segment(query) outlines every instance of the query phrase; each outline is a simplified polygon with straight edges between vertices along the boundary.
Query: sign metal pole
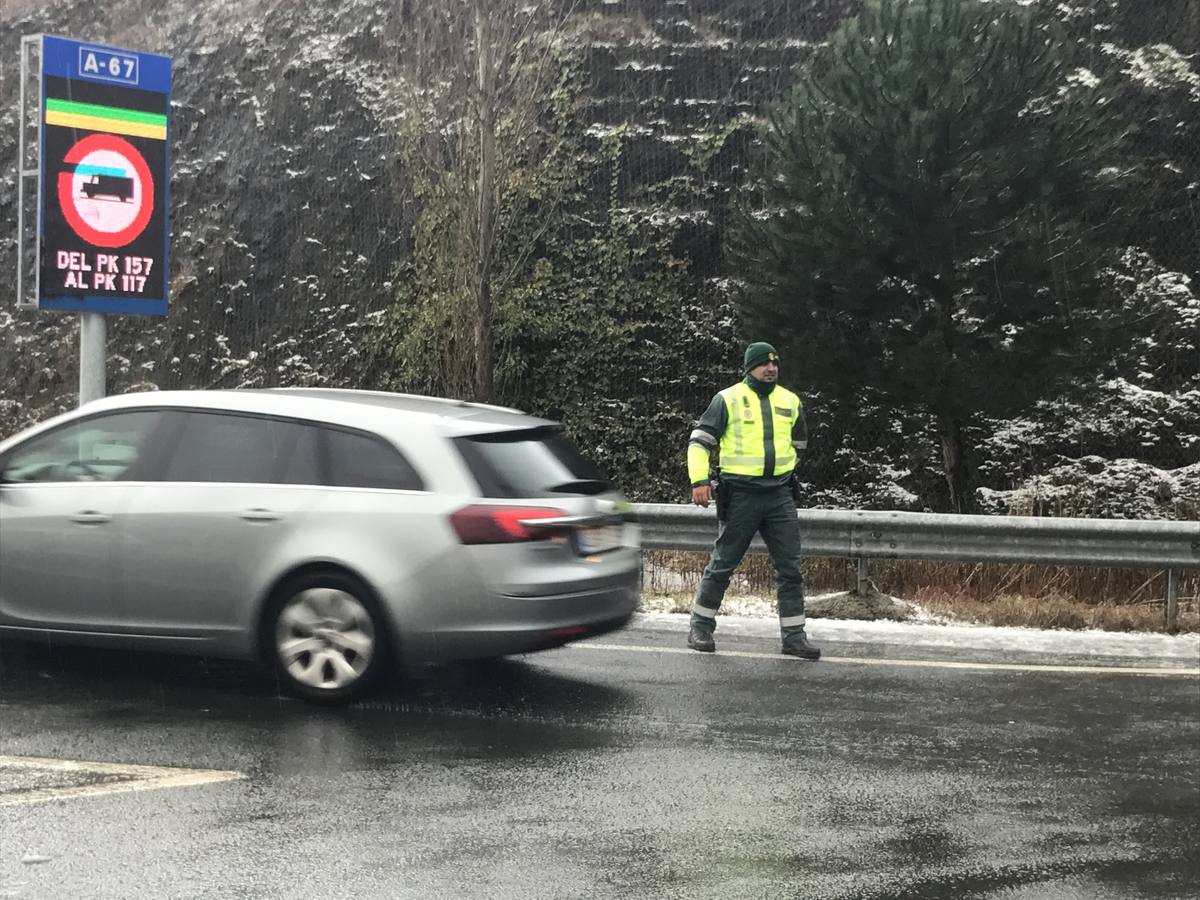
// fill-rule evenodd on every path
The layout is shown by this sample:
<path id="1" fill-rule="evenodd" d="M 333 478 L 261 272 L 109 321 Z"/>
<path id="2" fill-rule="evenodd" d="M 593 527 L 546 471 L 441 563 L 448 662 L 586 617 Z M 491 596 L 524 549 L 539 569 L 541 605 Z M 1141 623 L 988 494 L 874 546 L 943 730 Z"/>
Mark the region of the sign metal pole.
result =
<path id="1" fill-rule="evenodd" d="M 79 384 L 79 406 L 106 396 L 106 321 L 104 314 L 92 312 L 82 312 L 80 316 L 80 361 Z"/>

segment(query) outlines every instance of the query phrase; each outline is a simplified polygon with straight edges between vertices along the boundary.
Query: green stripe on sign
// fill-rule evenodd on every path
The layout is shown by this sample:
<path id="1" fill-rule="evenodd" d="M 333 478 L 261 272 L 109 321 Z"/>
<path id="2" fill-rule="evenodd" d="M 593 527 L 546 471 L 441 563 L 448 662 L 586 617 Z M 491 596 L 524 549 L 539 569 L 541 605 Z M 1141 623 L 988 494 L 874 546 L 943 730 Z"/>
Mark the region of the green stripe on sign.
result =
<path id="1" fill-rule="evenodd" d="M 167 123 L 166 115 L 153 113 L 51 98 L 46 99 L 47 112 L 58 112 L 76 115 L 93 116 L 122 121 L 141 123 L 165 127 Z"/>

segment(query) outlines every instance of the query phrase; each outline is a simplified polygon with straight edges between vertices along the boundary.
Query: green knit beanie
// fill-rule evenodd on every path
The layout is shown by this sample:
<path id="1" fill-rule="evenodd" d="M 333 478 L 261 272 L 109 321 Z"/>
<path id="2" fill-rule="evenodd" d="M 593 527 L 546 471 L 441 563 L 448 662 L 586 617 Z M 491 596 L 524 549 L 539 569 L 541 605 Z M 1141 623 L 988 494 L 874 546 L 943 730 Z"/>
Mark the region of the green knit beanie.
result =
<path id="1" fill-rule="evenodd" d="M 752 369 L 767 362 L 772 361 L 778 364 L 779 357 L 775 349 L 771 344 L 764 342 L 756 342 L 748 345 L 745 351 L 744 360 L 744 374 L 748 374 Z"/>

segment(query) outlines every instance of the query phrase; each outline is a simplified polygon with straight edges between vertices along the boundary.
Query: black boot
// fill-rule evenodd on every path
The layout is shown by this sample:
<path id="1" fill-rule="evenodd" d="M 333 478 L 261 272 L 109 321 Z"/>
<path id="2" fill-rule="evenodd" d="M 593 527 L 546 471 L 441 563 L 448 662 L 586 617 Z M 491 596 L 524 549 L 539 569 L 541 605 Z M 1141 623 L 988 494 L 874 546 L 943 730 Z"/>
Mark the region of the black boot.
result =
<path id="1" fill-rule="evenodd" d="M 687 642 L 688 647 L 694 650 L 711 653 L 715 651 L 715 643 L 711 632 L 696 626 L 692 626 L 689 631 Z"/>
<path id="2" fill-rule="evenodd" d="M 821 655 L 820 649 L 809 643 L 805 634 L 801 633 L 784 639 L 781 651 L 784 655 L 789 655 L 809 660 L 818 660 Z"/>

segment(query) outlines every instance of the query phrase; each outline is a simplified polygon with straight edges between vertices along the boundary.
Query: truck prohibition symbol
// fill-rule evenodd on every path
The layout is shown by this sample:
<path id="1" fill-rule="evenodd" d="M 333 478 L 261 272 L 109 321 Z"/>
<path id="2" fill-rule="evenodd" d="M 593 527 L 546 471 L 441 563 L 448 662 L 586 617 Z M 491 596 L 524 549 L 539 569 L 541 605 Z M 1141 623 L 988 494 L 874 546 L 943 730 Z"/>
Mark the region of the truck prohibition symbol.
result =
<path id="1" fill-rule="evenodd" d="M 82 183 L 81 190 L 90 199 L 111 199 L 123 202 L 133 199 L 134 191 L 134 181 L 131 177 L 96 174 L 91 179 Z"/>

